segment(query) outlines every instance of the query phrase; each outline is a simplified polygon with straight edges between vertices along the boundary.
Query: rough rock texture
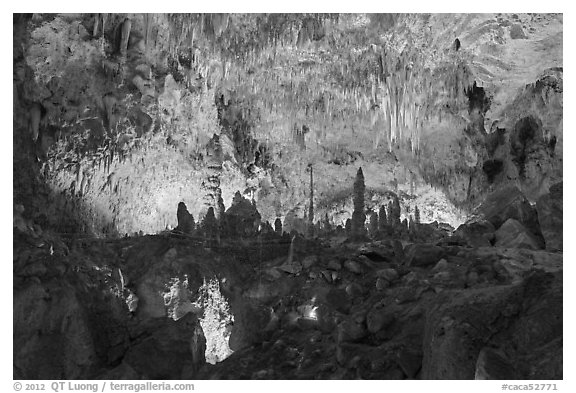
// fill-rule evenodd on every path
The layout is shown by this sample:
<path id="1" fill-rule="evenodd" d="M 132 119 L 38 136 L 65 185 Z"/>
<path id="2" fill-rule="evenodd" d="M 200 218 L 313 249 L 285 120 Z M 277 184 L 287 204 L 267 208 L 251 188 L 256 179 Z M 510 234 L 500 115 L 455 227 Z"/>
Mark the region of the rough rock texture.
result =
<path id="1" fill-rule="evenodd" d="M 15 221 L 15 344 L 15 375 L 19 377 L 113 378 L 122 379 L 147 378 L 175 379 L 216 378 L 290 379 L 294 378 L 439 379 L 505 378 L 512 373 L 521 379 L 553 379 L 562 378 L 562 254 L 541 250 L 492 246 L 473 248 L 445 238 L 436 244 L 417 243 L 406 246 L 405 254 L 398 239 L 338 243 L 310 241 L 297 236 L 291 241 L 270 231 L 238 241 L 231 239 L 205 250 L 202 240 L 172 236 L 146 236 L 99 243 L 63 243 L 49 232 L 38 233 L 24 219 Z M 206 288 L 221 289 L 221 296 L 206 297 Z M 207 277 L 217 277 L 221 286 L 206 286 Z M 54 352 L 54 340 L 66 349 Z M 139 299 L 130 309 L 130 296 Z M 206 365 L 209 356 L 218 361 Z M 296 270 L 283 268 L 289 265 L 299 266 Z M 49 355 L 53 362 L 41 362 Z M 494 365 L 506 363 L 506 369 Z"/>
<path id="2" fill-rule="evenodd" d="M 146 332 L 146 325 L 143 332 L 137 330 L 135 342 L 132 342 L 123 359 L 123 365 L 127 365 L 144 379 L 189 379 L 194 377 L 195 373 L 205 362 L 205 354 L 206 344 L 204 335 L 195 314 L 188 314 L 174 323 L 166 324 L 163 320 L 151 322 L 155 329 Z"/>
<path id="3" fill-rule="evenodd" d="M 490 347 L 486 347 L 481 350 L 477 361 L 475 375 L 475 380 L 506 380 L 519 379 L 519 378 L 515 369 L 501 352 Z"/>
<path id="4" fill-rule="evenodd" d="M 540 374 L 549 370 L 540 369 L 536 363 L 529 366 L 522 363 L 529 352 L 531 359 L 537 353 L 543 357 L 536 362 L 548 367 L 559 362 L 562 357 L 558 343 L 554 337 L 558 338 L 562 331 L 561 315 L 562 311 L 561 281 L 563 274 L 534 273 L 521 285 L 479 289 L 461 293 L 455 297 L 447 298 L 448 294 L 441 295 L 427 314 L 427 324 L 424 346 L 423 370 L 422 377 L 426 379 L 474 379 L 477 359 L 482 347 L 489 345 L 503 346 L 513 357 L 512 366 L 518 368 L 521 378 L 537 379 Z M 546 300 L 538 306 L 535 305 L 537 292 L 545 287 Z M 545 304 L 551 307 L 546 313 L 550 319 L 544 320 L 537 310 Z M 523 321 L 528 324 L 524 328 L 516 321 Z"/>
<path id="5" fill-rule="evenodd" d="M 479 218 L 489 221 L 497 230 L 509 218 L 517 220 L 529 230 L 533 234 L 538 237 L 542 236 L 540 230 L 536 211 L 524 195 L 516 186 L 510 185 L 511 186 L 502 187 L 488 195 L 483 203 L 474 211 L 474 215 Z"/>
<path id="6" fill-rule="evenodd" d="M 434 267 L 402 267 L 402 259 L 393 259 L 393 265 L 404 272 L 400 280 L 386 281 L 388 285 L 382 288 L 373 287 L 369 292 L 361 295 L 334 287 L 335 283 L 327 283 L 321 277 L 308 279 L 300 291 L 290 292 L 293 304 L 315 304 L 317 324 L 310 322 L 304 306 L 285 309 L 275 308 L 275 317 L 285 323 L 267 325 L 271 330 L 252 346 L 238 350 L 222 363 L 205 368 L 201 373 L 203 377 L 276 379 L 291 378 L 350 378 L 385 379 L 389 378 L 456 379 L 538 378 L 543 372 L 559 379 L 562 333 L 562 256 L 544 251 L 511 248 L 487 247 L 476 249 L 457 246 L 441 247 L 447 258 L 442 266 Z M 351 272 L 340 275 L 340 288 L 347 288 L 360 278 Z M 549 307 L 545 321 L 539 317 L 539 309 Z M 376 274 L 392 276 L 392 268 Z M 325 262 L 321 261 L 310 270 L 321 269 Z M 276 285 L 283 282 L 282 278 L 274 278 Z M 537 293 L 544 293 L 540 301 Z M 426 246 L 419 249 L 425 254 Z"/>
<path id="7" fill-rule="evenodd" d="M 525 248 L 534 250 L 541 249 L 542 245 L 521 223 L 511 217 L 503 224 L 500 227 L 495 233 L 495 246 L 500 247 Z"/>
<path id="8" fill-rule="evenodd" d="M 220 319 L 228 311 L 221 305 L 202 302 L 207 299 L 199 294 L 205 278 L 214 276 L 215 264 L 190 261 L 189 245 L 183 248 L 173 244 L 170 238 L 160 237 L 154 238 L 146 237 L 122 240 L 112 243 L 85 241 L 63 241 L 50 231 L 36 234 L 26 227 L 24 231 L 14 228 L 14 296 L 14 377 L 25 379 L 52 378 L 75 379 L 109 378 L 120 379 L 194 379 L 198 370 L 205 362 L 207 344 L 219 339 L 225 344 L 220 325 L 226 323 L 226 318 L 212 326 L 204 324 L 213 311 L 221 312 Z M 222 267 L 220 274 L 227 276 L 230 271 Z"/>
<path id="9" fill-rule="evenodd" d="M 129 334 L 127 326 L 128 314 L 124 303 L 110 291 L 110 286 L 114 287 L 119 284 L 101 270 L 93 267 L 91 263 L 95 258 L 75 260 L 81 253 L 75 252 L 68 258 L 69 249 L 61 242 L 57 243 L 45 234 L 35 247 L 27 242 L 30 238 L 19 231 L 14 232 L 14 312 L 13 316 L 14 334 L 14 377 L 21 379 L 61 378 L 66 379 L 91 379 L 100 368 L 115 364 L 121 359 L 129 344 Z"/>
<path id="10" fill-rule="evenodd" d="M 553 251 L 562 251 L 563 247 L 563 187 L 562 183 L 558 183 L 550 188 L 550 193 L 539 198 L 536 205 L 540 226 L 546 245 L 546 249 Z"/>
<path id="11" fill-rule="evenodd" d="M 122 315 L 122 304 L 110 295 L 107 299 L 92 295 L 92 300 L 88 288 L 78 288 L 70 282 L 63 285 L 55 282 L 42 283 L 30 282 L 17 289 L 14 299 L 14 377 L 20 379 L 43 379 L 47 378 L 90 379 L 100 367 L 116 363 L 128 346 L 128 334 L 125 324 L 126 315 Z"/>
<path id="12" fill-rule="evenodd" d="M 457 236 L 462 237 L 471 247 L 483 247 L 493 245 L 495 228 L 491 221 L 479 219 L 481 220 L 473 220 L 458 227 L 454 234 Z"/>
<path id="13" fill-rule="evenodd" d="M 413 245 L 408 245 L 404 251 L 405 253 L 406 262 L 407 266 L 411 266 L 416 267 L 434 265 L 444 256 L 444 251 L 442 248 L 432 244 L 415 244 Z"/>

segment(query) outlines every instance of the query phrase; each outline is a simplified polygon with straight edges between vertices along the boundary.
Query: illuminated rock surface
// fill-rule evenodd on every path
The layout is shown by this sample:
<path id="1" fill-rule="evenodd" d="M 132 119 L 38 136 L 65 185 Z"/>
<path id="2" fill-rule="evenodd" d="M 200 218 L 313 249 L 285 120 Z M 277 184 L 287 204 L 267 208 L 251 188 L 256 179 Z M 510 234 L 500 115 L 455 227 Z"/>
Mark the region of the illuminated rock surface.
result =
<path id="1" fill-rule="evenodd" d="M 384 379 L 562 378 L 563 22 L 562 14 L 273 14 L 269 15 L 123 14 L 14 14 L 13 23 L 14 378 L 307 379 L 369 378 Z"/>

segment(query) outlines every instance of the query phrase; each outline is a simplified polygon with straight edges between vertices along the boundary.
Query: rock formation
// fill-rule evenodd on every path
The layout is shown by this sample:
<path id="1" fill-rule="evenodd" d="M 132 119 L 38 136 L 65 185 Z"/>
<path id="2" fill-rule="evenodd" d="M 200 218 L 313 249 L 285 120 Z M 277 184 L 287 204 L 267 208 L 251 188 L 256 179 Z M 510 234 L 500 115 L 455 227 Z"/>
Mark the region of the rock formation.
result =
<path id="1" fill-rule="evenodd" d="M 309 223 L 308 232 L 309 237 L 314 235 L 314 193 L 313 172 L 313 168 L 314 167 L 310 166 L 310 198 L 309 202 L 308 219 Z"/>
<path id="2" fill-rule="evenodd" d="M 282 222 L 280 218 L 276 218 L 275 222 L 274 223 L 274 228 L 275 232 L 279 235 L 282 235 Z"/>
<path id="3" fill-rule="evenodd" d="M 228 234 L 233 237 L 238 236 L 244 236 L 254 234 L 257 230 L 260 223 L 261 217 L 255 206 L 249 201 L 241 196 L 239 192 L 237 192 L 234 197 L 231 207 L 225 212 Z"/>
<path id="4" fill-rule="evenodd" d="M 536 207 L 540 226 L 547 250 L 556 251 L 562 251 L 563 247 L 563 228 L 562 224 L 563 220 L 563 183 L 557 183 L 550 188 L 549 194 L 544 195 L 537 200 Z"/>
<path id="5" fill-rule="evenodd" d="M 206 212 L 211 206 L 217 214 L 218 219 L 223 212 L 221 197 L 220 180 L 222 169 L 222 162 L 223 158 L 222 153 L 222 147 L 220 143 L 220 137 L 215 133 L 206 147 L 207 178 L 202 183 L 202 189 L 205 194 L 203 200 Z"/>
<path id="6" fill-rule="evenodd" d="M 185 234 L 190 234 L 194 231 L 195 227 L 195 222 L 193 217 L 188 211 L 186 206 L 183 201 L 178 204 L 177 214 L 178 224 L 176 230 L 181 232 Z"/>
<path id="7" fill-rule="evenodd" d="M 356 236 L 360 236 L 364 235 L 366 231 L 365 224 L 366 216 L 364 212 L 365 207 L 364 202 L 364 195 L 365 191 L 364 176 L 361 168 L 359 168 L 357 172 L 356 179 L 354 183 L 353 196 L 354 208 L 352 216 L 351 225 L 351 229 L 352 233 Z"/>

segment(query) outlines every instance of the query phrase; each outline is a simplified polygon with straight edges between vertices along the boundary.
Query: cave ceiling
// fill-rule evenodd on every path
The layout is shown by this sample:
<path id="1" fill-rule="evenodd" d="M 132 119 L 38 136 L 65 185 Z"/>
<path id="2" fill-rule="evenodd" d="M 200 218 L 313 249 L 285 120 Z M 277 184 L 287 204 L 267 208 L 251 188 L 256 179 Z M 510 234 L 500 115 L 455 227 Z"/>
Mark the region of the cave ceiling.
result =
<path id="1" fill-rule="evenodd" d="M 306 210 L 308 166 L 315 167 L 317 212 L 343 220 L 350 211 L 349 194 L 357 168 L 363 166 L 368 190 L 374 194 L 374 210 L 386 191 L 403 192 L 426 205 L 434 192 L 440 193 L 453 218 L 466 212 L 500 183 L 516 182 L 532 200 L 547 191 L 548 185 L 562 177 L 562 118 L 563 16 L 559 14 L 509 14 L 38 14 L 14 17 L 15 151 L 26 150 L 45 177 L 49 192 L 77 196 L 76 208 L 81 216 L 90 216 L 92 228 L 114 227 L 121 233 L 139 230 L 152 231 L 171 224 L 178 201 L 184 200 L 196 216 L 205 214 L 206 206 L 215 205 L 219 192 L 227 208 L 236 190 L 255 200 L 267 220 Z M 41 104 L 40 136 L 30 148 L 30 107 Z M 15 185 L 15 199 L 26 200 L 32 192 Z M 518 131 L 518 121 L 531 125 L 530 132 Z M 209 148 L 215 134 L 220 136 L 217 149 Z M 431 207 L 428 219 L 437 219 Z"/>

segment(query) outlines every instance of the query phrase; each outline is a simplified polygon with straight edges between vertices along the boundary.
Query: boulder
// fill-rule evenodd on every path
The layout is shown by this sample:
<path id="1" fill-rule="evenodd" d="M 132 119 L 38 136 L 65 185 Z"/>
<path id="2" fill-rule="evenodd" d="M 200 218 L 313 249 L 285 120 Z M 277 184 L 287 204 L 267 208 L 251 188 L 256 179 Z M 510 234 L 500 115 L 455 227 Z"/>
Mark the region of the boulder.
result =
<path id="1" fill-rule="evenodd" d="M 439 294 L 436 301 L 428 311 L 426 318 L 422 379 L 474 379 L 477 355 L 482 347 L 482 343 L 486 342 L 493 333 L 503 329 L 505 321 L 499 321 L 500 311 L 506 308 L 506 301 L 510 296 L 510 290 L 501 290 L 496 293 L 491 288 L 475 292 L 476 298 L 474 302 L 464 300 L 470 297 L 464 290 L 456 294 L 447 295 L 445 291 Z"/>
<path id="2" fill-rule="evenodd" d="M 364 271 L 363 270 L 359 264 L 358 263 L 358 262 L 351 260 L 346 260 L 344 263 L 344 267 L 349 271 L 356 274 L 360 274 Z"/>
<path id="3" fill-rule="evenodd" d="M 390 287 L 390 282 L 387 280 L 383 278 L 378 278 L 375 285 L 377 290 L 381 291 L 389 287 Z"/>
<path id="4" fill-rule="evenodd" d="M 495 235 L 496 239 L 495 246 L 499 247 L 514 248 L 525 248 L 533 250 L 537 250 L 542 248 L 542 244 L 517 220 L 510 218 L 496 231 Z"/>
<path id="5" fill-rule="evenodd" d="M 364 247 L 360 250 L 362 255 L 369 259 L 370 261 L 378 263 L 388 262 L 392 262 L 394 259 L 394 251 L 391 246 L 386 248 L 383 243 L 380 243 L 376 245 L 371 245 Z"/>
<path id="6" fill-rule="evenodd" d="M 351 299 L 359 298 L 363 296 L 364 296 L 365 290 L 360 284 L 354 282 L 349 284 L 348 284 L 345 289 L 346 292 Z"/>
<path id="7" fill-rule="evenodd" d="M 302 265 L 297 261 L 292 261 L 292 263 L 288 263 L 288 262 L 278 267 L 278 269 L 279 269 L 287 273 L 292 274 L 299 275 L 302 270 Z"/>
<path id="8" fill-rule="evenodd" d="M 13 339 L 14 379 L 90 379 L 100 369 L 119 364 L 129 344 L 127 310 L 121 299 L 109 294 L 109 289 L 97 282 L 104 283 L 104 274 L 98 271 L 88 276 L 78 273 L 54 280 L 27 279 L 24 284 L 14 287 L 13 306 Z"/>
<path id="9" fill-rule="evenodd" d="M 282 277 L 283 276 L 281 272 L 278 268 L 274 267 L 271 267 L 267 269 L 266 268 L 265 273 L 269 276 L 274 280 L 276 280 Z"/>
<path id="10" fill-rule="evenodd" d="M 415 244 L 409 245 L 404 249 L 405 257 L 405 262 L 407 266 L 422 267 L 432 265 L 437 263 L 444 255 L 444 251 L 442 248 L 432 244 L 421 243 L 419 244 Z"/>
<path id="11" fill-rule="evenodd" d="M 393 323 L 395 319 L 394 314 L 390 312 L 384 307 L 376 305 L 369 311 L 366 317 L 366 322 L 367 328 L 370 333 L 376 333 L 389 326 Z"/>
<path id="12" fill-rule="evenodd" d="M 545 241 L 546 249 L 550 251 L 563 251 L 563 182 L 551 186 L 549 193 L 539 198 L 536 204 L 536 208 L 541 231 Z"/>
<path id="13" fill-rule="evenodd" d="M 328 264 L 327 268 L 330 270 L 338 271 L 342 269 L 342 263 L 336 260 L 331 260 Z"/>
<path id="14" fill-rule="evenodd" d="M 393 260 L 394 256 L 393 250 L 383 249 L 379 249 L 376 248 L 372 249 L 367 249 L 360 254 L 366 257 L 371 261 L 374 262 L 389 262 Z"/>
<path id="15" fill-rule="evenodd" d="M 394 239 L 392 242 L 392 246 L 394 253 L 394 255 L 397 260 L 402 260 L 405 256 L 404 251 L 405 251 L 401 241 Z"/>
<path id="16" fill-rule="evenodd" d="M 321 270 L 320 273 L 322 277 L 327 281 L 325 282 L 332 283 L 332 276 L 330 271 L 326 270 Z"/>
<path id="17" fill-rule="evenodd" d="M 394 288 L 390 294 L 394 300 L 396 304 L 404 304 L 418 301 L 425 289 L 425 287 L 418 287 L 412 286 L 410 287 L 402 287 Z"/>
<path id="18" fill-rule="evenodd" d="M 405 348 L 401 348 L 396 354 L 396 361 L 406 375 L 409 379 L 413 379 L 416 377 L 422 366 L 422 352 L 419 350 L 414 350 Z"/>
<path id="19" fill-rule="evenodd" d="M 337 326 L 336 321 L 330 308 L 325 305 L 318 305 L 315 310 L 316 317 L 318 321 L 318 329 L 325 333 L 329 333 L 333 331 Z"/>
<path id="20" fill-rule="evenodd" d="M 441 283 L 449 283 L 452 277 L 452 274 L 448 271 L 442 271 L 435 273 L 433 277 L 432 277 L 434 281 Z"/>
<path id="21" fill-rule="evenodd" d="M 332 308 L 336 310 L 345 314 L 349 312 L 350 308 L 350 303 L 348 295 L 344 289 L 331 288 L 326 295 L 326 303 Z"/>
<path id="22" fill-rule="evenodd" d="M 368 332 L 364 326 L 356 321 L 352 319 L 347 319 L 338 325 L 338 334 L 337 339 L 339 343 L 348 342 L 357 342 L 367 336 Z"/>
<path id="23" fill-rule="evenodd" d="M 396 280 L 399 276 L 398 272 L 394 269 L 392 268 L 389 268 L 385 269 L 377 270 L 376 275 L 378 278 L 382 278 L 388 281 L 388 282 L 392 282 Z"/>
<path id="24" fill-rule="evenodd" d="M 189 314 L 177 321 L 163 319 L 160 327 L 131 347 L 127 352 L 123 361 L 145 379 L 181 379 L 185 370 L 190 378 L 191 369 L 197 371 L 205 362 L 204 354 L 206 346 L 203 331 L 197 318 L 193 314 Z"/>
<path id="25" fill-rule="evenodd" d="M 402 283 L 405 285 L 412 286 L 418 283 L 419 279 L 419 275 L 414 271 L 411 271 L 407 269 L 406 268 L 407 272 L 405 271 L 402 278 Z"/>
<path id="26" fill-rule="evenodd" d="M 231 308 L 234 312 L 234 325 L 229 340 L 229 347 L 234 351 L 250 346 L 257 342 L 261 341 L 262 335 L 274 317 L 269 307 L 244 301 L 233 301 Z M 295 314 L 294 323 L 299 316 Z"/>
<path id="27" fill-rule="evenodd" d="M 471 260 L 487 262 L 484 266 L 477 265 L 473 268 L 480 273 L 486 273 L 488 268 L 494 274 L 496 279 L 501 283 L 507 283 L 520 282 L 535 270 L 539 270 L 552 273 L 561 271 L 563 264 L 563 255 L 559 253 L 553 253 L 542 250 L 532 250 L 524 248 L 511 248 L 487 247 L 485 248 L 473 249 L 465 255 L 465 260 Z"/>
<path id="28" fill-rule="evenodd" d="M 474 220 L 487 220 L 497 229 L 511 217 L 521 223 L 534 235 L 539 236 L 540 232 L 536 210 L 532 207 L 529 201 L 515 185 L 507 185 L 496 190 L 487 196 L 483 203 L 474 210 Z"/>
<path id="29" fill-rule="evenodd" d="M 139 300 L 138 307 L 136 311 L 137 316 L 142 319 L 153 318 L 160 318 L 166 316 L 166 308 L 163 297 L 160 295 L 166 289 L 161 281 L 151 275 L 144 277 L 136 286 L 136 294 Z"/>
<path id="30" fill-rule="evenodd" d="M 481 350 L 476 364 L 475 379 L 478 380 L 514 380 L 519 379 L 516 371 L 510 362 L 501 351 L 488 347 L 486 347 Z"/>
<path id="31" fill-rule="evenodd" d="M 318 260 L 318 257 L 315 255 L 305 257 L 302 261 L 302 265 L 304 269 L 308 269 L 317 264 Z"/>
<path id="32" fill-rule="evenodd" d="M 442 272 L 446 271 L 449 267 L 449 265 L 445 258 L 441 258 L 432 270 L 432 272 L 438 273 L 436 272 Z"/>
<path id="33" fill-rule="evenodd" d="M 500 347 L 505 344 L 507 350 L 506 363 L 517 366 L 517 379 L 562 379 L 562 273 L 548 273 L 536 271 L 515 285 L 503 285 L 439 293 L 432 303 L 427 306 L 425 332 L 423 344 L 424 353 L 421 379 L 473 379 L 480 374 L 478 356 L 484 347 Z M 488 353 L 481 362 L 480 368 L 491 370 L 488 364 L 496 364 L 495 358 Z"/>
<path id="34" fill-rule="evenodd" d="M 466 241 L 466 243 L 472 247 L 483 247 L 492 245 L 492 242 L 494 238 L 495 227 L 490 221 L 482 219 L 477 220 L 473 220 L 459 226 L 457 230 L 455 231 L 454 236 L 459 237 Z"/>
<path id="35" fill-rule="evenodd" d="M 508 343 L 510 347 L 518 350 L 514 353 L 509 353 L 511 363 L 516 365 L 519 375 L 519 379 L 562 379 L 563 367 L 562 359 L 563 355 L 563 272 L 547 273 L 536 271 L 524 280 L 522 284 L 523 291 L 520 313 L 514 316 L 511 335 Z"/>

